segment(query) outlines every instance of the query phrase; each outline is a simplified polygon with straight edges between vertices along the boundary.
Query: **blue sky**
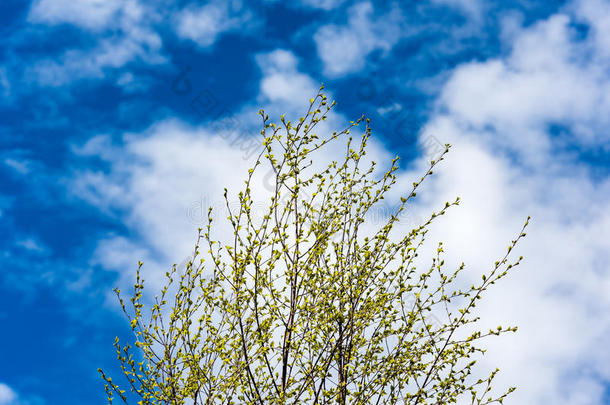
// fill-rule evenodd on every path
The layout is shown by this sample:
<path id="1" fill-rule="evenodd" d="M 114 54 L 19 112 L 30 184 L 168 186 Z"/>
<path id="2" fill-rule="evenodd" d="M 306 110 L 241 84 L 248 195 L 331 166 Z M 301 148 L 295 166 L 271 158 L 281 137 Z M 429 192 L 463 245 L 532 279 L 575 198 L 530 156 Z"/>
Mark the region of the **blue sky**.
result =
<path id="1" fill-rule="evenodd" d="M 119 376 L 112 344 L 115 336 L 128 337 L 129 331 L 110 293 L 113 287 L 130 285 L 138 259 L 145 262 L 145 276 L 154 290 L 166 268 L 188 256 L 205 206 L 220 203 L 224 185 L 236 191 L 251 161 L 259 126 L 258 108 L 265 108 L 275 120 L 283 113 L 297 118 L 322 82 L 338 106 L 329 123 L 338 127 L 366 112 L 374 128 L 372 155 L 386 162 L 398 153 L 403 159 L 395 198 L 422 172 L 437 142 L 455 145 L 449 157 L 423 190 L 406 225 L 413 224 L 444 202 L 461 196 L 463 203 L 433 229 L 434 237 L 445 242 L 449 263 L 467 262 L 472 279 L 494 262 L 529 214 L 533 217 L 527 239 L 518 247 L 526 263 L 494 291 L 482 313 L 486 320 L 520 325 L 520 332 L 491 345 L 481 367 L 501 365 L 500 384 L 519 386 L 510 404 L 610 404 L 610 169 L 610 2 L 601 0 L 537 1 L 430 0 L 421 2 L 305 0 L 289 2 L 93 0 L 3 0 L 0 9 L 0 404 L 99 404 L 105 398 L 97 367 Z"/>

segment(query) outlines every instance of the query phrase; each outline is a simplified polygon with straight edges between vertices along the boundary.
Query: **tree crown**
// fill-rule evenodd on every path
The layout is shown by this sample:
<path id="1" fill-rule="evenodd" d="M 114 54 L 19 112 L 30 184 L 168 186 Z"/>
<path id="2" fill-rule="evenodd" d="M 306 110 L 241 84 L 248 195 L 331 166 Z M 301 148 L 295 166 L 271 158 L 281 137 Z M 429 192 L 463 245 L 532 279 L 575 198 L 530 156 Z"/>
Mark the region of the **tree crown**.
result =
<path id="1" fill-rule="evenodd" d="M 181 273 L 175 266 L 166 273 L 167 283 L 151 304 L 149 316 L 144 316 L 143 282 L 139 262 L 130 311 L 117 288 L 116 294 L 134 332 L 137 360 L 130 345 L 115 340 L 116 353 L 132 394 L 128 394 L 100 369 L 110 404 L 115 396 L 128 403 L 130 395 L 137 397 L 139 404 L 183 404 L 238 403 L 261 404 L 310 403 L 366 404 L 370 403 L 435 404 L 451 403 L 464 396 L 476 404 L 500 403 L 514 388 L 492 397 L 491 384 L 497 370 L 480 379 L 472 376 L 476 355 L 485 351 L 476 344 L 483 337 L 516 331 L 516 327 L 499 327 L 495 330 L 460 333 L 480 320 L 473 311 L 485 291 L 521 262 L 522 256 L 509 263 L 509 255 L 522 236 L 527 221 L 503 257 L 492 266 L 479 283 L 463 290 L 454 286 L 464 264 L 449 272 L 444 271 L 443 246 L 439 244 L 429 266 L 420 270 L 415 262 L 431 223 L 460 201 L 448 202 L 426 220 L 406 234 L 395 239 L 389 235 L 418 188 L 449 151 L 449 144 L 407 194 L 381 227 L 365 237 L 362 230 L 371 209 L 381 201 L 395 182 L 398 158 L 392 160 L 390 169 L 381 176 L 374 176 L 375 161 L 362 168 L 371 131 L 369 119 L 362 117 L 343 130 L 320 138 L 315 131 L 334 106 L 321 90 L 310 102 L 308 112 L 294 123 L 282 117 L 277 125 L 262 111 L 262 151 L 247 174 L 244 189 L 238 193 L 239 208 L 231 210 L 226 188 L 224 193 L 233 239 L 222 243 L 212 237 L 213 210 L 209 208 L 207 226 L 200 229 L 192 260 Z M 274 179 L 268 206 L 261 219 L 253 215 L 252 183 L 255 173 L 268 164 Z M 311 154 L 340 137 L 348 137 L 344 156 L 321 170 L 312 170 Z M 355 146 L 349 131 L 365 124 L 359 144 Z M 204 244 L 208 253 L 200 252 Z"/>

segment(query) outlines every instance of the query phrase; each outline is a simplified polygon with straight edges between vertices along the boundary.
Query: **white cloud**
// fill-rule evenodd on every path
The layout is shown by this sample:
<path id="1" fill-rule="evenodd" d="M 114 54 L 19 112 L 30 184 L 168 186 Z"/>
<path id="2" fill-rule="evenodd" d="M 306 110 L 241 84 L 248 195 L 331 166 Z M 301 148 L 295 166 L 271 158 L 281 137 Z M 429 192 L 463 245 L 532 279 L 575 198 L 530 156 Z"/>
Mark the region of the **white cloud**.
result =
<path id="1" fill-rule="evenodd" d="M 88 50 L 68 50 L 57 61 L 53 59 L 45 59 L 37 62 L 26 70 L 29 76 L 41 85 L 56 86 L 62 86 L 80 79 L 100 79 L 106 77 L 108 72 L 122 67 L 131 62 L 139 61 L 152 64 L 161 64 L 167 60 L 158 53 L 161 48 L 161 40 L 155 33 L 149 32 L 139 38 L 129 35 L 122 37 L 102 40 L 95 48 Z"/>
<path id="2" fill-rule="evenodd" d="M 217 1 L 213 1 L 199 7 L 193 6 L 188 7 L 180 11 L 175 17 L 175 29 L 179 37 L 191 40 L 195 42 L 201 47 L 208 47 L 215 43 L 219 35 L 225 32 L 238 29 L 243 30 L 245 25 L 250 19 L 250 13 L 243 8 L 239 2 Z"/>
<path id="3" fill-rule="evenodd" d="M 205 224 L 208 206 L 212 205 L 217 212 L 216 218 L 226 218 L 222 191 L 225 186 L 230 190 L 230 201 L 236 202 L 235 194 L 243 185 L 243 180 L 255 157 L 250 151 L 244 151 L 244 141 L 260 152 L 260 118 L 256 112 L 262 105 L 273 120 L 278 120 L 280 114 L 286 113 L 287 119 L 295 120 L 306 112 L 307 100 L 317 93 L 318 85 L 312 79 L 297 70 L 298 61 L 292 53 L 281 50 L 257 56 L 263 74 L 257 103 L 246 107 L 235 115 L 241 120 L 237 131 L 225 131 L 212 122 L 196 128 L 176 120 L 167 120 L 160 122 L 141 134 L 124 134 L 121 145 L 114 144 L 108 135 L 93 136 L 86 144 L 72 150 L 81 157 L 94 156 L 107 160 L 111 167 L 110 172 L 83 171 L 76 173 L 71 185 L 71 192 L 108 214 L 119 216 L 135 236 L 129 240 L 121 236 L 109 235 L 99 243 L 92 263 L 122 274 L 121 285 L 126 286 L 134 274 L 134 264 L 139 260 L 143 260 L 154 290 L 171 263 L 179 263 L 190 254 L 196 235 L 196 228 Z M 261 175 L 253 183 L 258 208 L 265 206 L 269 186 L 264 177 L 269 171 L 261 168 Z M 333 114 L 328 121 L 320 124 L 320 133 L 328 133 L 344 126 L 345 119 Z M 387 157 L 387 153 L 375 142 L 371 142 L 369 156 Z M 323 161 L 344 153 L 344 147 L 337 145 L 323 156 Z M 231 235 L 227 224 L 216 229 L 218 238 L 227 237 Z M 250 134 L 243 138 L 237 138 L 238 134 Z"/>
<path id="4" fill-rule="evenodd" d="M 111 22 L 116 13 L 121 9 L 122 5 L 126 1 L 120 0 L 35 0 L 32 4 L 28 16 L 28 21 L 36 23 L 43 23 L 51 25 L 62 24 L 70 24 L 87 29 L 97 30 L 106 28 Z"/>
<path id="5" fill-rule="evenodd" d="M 595 48 L 595 55 L 599 58 L 604 58 L 607 64 L 607 58 L 610 58 L 610 5 L 607 1 L 599 0 L 578 0 L 573 3 L 573 11 L 578 19 L 583 20 L 591 29 L 590 35 Z"/>
<path id="6" fill-rule="evenodd" d="M 466 277 L 474 280 L 502 254 L 528 214 L 534 218 L 516 253 L 525 255 L 525 263 L 491 292 L 479 310 L 485 323 L 517 324 L 520 328 L 517 334 L 489 341 L 489 350 L 480 366 L 501 367 L 498 385 L 518 385 L 511 402 L 534 404 L 596 405 L 601 403 L 605 387 L 610 381 L 610 355 L 605 348 L 610 345 L 610 274 L 608 241 L 610 237 L 610 178 L 594 179 L 587 163 L 578 160 L 569 148 L 608 148 L 608 134 L 610 66 L 597 36 L 604 18 L 590 18 L 591 31 L 583 40 L 569 25 L 597 3 L 582 1 L 528 28 L 518 27 L 505 37 L 512 51 L 506 57 L 457 66 L 438 99 L 438 109 L 424 129 L 424 134 L 435 134 L 441 141 L 452 143 L 455 147 L 422 192 L 417 211 L 426 212 L 460 195 L 463 202 L 433 227 L 430 242 L 444 240 L 448 263 L 454 265 L 463 260 L 467 263 Z M 401 176 L 405 184 L 424 168 L 425 162 L 419 160 L 417 169 Z M 559 136 L 549 133 L 550 124 L 566 125 L 566 134 Z"/>
<path id="7" fill-rule="evenodd" d="M 122 88 L 124 92 L 129 93 L 134 93 L 143 91 L 148 89 L 151 85 L 151 79 L 144 77 L 136 77 L 132 72 L 127 72 L 120 75 L 115 83 Z"/>
<path id="8" fill-rule="evenodd" d="M 336 8 L 342 5 L 346 0 L 301 0 L 300 3 L 305 6 L 327 10 L 331 10 Z"/>
<path id="9" fill-rule="evenodd" d="M 311 77 L 298 71 L 298 62 L 296 57 L 290 51 L 279 49 L 266 54 L 262 54 L 257 57 L 257 61 L 260 68 L 263 73 L 263 77 L 260 84 L 260 93 L 258 99 L 260 103 L 271 103 L 271 106 L 275 106 L 295 112 L 299 109 L 306 108 L 309 98 L 316 94 L 320 84 L 315 82 Z"/>
<path id="10" fill-rule="evenodd" d="M 565 125 L 575 134 L 569 141 L 584 147 L 604 147 L 610 139 L 605 129 L 610 123 L 610 82 L 607 78 L 607 63 L 602 60 L 603 55 L 596 51 L 596 39 L 577 40 L 570 24 L 572 18 L 566 14 L 558 14 L 527 29 L 521 29 L 513 37 L 512 52 L 508 58 L 466 64 L 458 67 L 442 93 L 442 103 L 464 132 L 474 131 L 475 136 L 485 131 L 485 137 L 495 145 L 518 151 L 523 158 L 531 162 L 540 162 L 554 154 L 552 140 L 545 131 L 549 125 Z M 511 133 L 508 137 L 501 133 Z"/>
<path id="11" fill-rule="evenodd" d="M 431 228 L 430 247 L 438 240 L 444 241 L 450 268 L 463 260 L 467 265 L 465 282 L 479 278 L 481 273 L 503 254 L 509 241 L 514 238 L 526 216 L 533 215 L 527 238 L 521 242 L 515 253 L 525 255 L 525 262 L 490 292 L 479 311 L 483 318 L 483 325 L 494 328 L 498 324 L 516 324 L 520 328 L 518 333 L 489 343 L 489 351 L 481 363 L 483 367 L 500 367 L 499 386 L 517 385 L 519 389 L 513 395 L 514 403 L 599 404 L 602 379 L 610 379 L 609 357 L 604 349 L 609 343 L 610 322 L 602 314 L 610 313 L 610 274 L 607 262 L 609 258 L 607 243 L 610 237 L 610 180 L 594 183 L 578 165 L 552 168 L 553 163 L 548 159 L 549 171 L 537 166 L 536 171 L 518 166 L 496 150 L 488 147 L 473 133 L 464 136 L 460 127 L 441 127 L 445 122 L 434 119 L 429 129 L 454 144 L 454 149 L 421 193 L 423 199 L 416 212 L 427 212 L 460 195 L 462 203 Z M 418 170 L 402 175 L 405 183 L 417 174 Z M 570 372 L 585 374 L 577 380 L 570 378 Z M 596 390 L 588 391 L 589 386 L 595 386 Z"/>
<path id="12" fill-rule="evenodd" d="M 95 31 L 97 36 L 96 46 L 86 49 L 69 49 L 57 57 L 39 60 L 26 68 L 26 80 L 36 82 L 41 85 L 52 86 L 60 86 L 82 79 L 97 79 L 104 78 L 110 72 L 133 62 L 141 62 L 149 64 L 158 64 L 165 63 L 166 59 L 162 54 L 162 41 L 151 25 L 160 18 L 153 8 L 136 0 L 114 1 L 109 2 L 85 1 L 42 0 L 33 5 L 28 19 L 31 23 L 48 24 L 69 23 L 81 28 Z"/>
<path id="13" fill-rule="evenodd" d="M 0 383 L 0 405 L 14 405 L 17 399 L 17 394 L 7 385 L 3 383 Z"/>
<path id="14" fill-rule="evenodd" d="M 361 70 L 364 66 L 367 55 L 376 49 L 387 53 L 401 37 L 407 34 L 401 11 L 395 4 L 388 13 L 381 15 L 375 15 L 372 4 L 368 1 L 352 6 L 348 11 L 348 21 L 346 25 L 329 25 L 323 26 L 314 34 L 318 55 L 324 65 L 324 73 L 330 77 L 338 77 Z"/>

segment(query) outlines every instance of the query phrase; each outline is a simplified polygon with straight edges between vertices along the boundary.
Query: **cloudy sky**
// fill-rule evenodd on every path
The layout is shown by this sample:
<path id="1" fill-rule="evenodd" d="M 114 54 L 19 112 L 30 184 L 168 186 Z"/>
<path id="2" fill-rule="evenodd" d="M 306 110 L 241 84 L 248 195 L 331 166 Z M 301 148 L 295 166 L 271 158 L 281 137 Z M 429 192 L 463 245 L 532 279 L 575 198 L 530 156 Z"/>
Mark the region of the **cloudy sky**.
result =
<path id="1" fill-rule="evenodd" d="M 482 323 L 519 325 L 519 331 L 490 344 L 481 367 L 500 367 L 499 387 L 519 386 L 507 404 L 610 405 L 610 89 L 610 2 L 602 0 L 542 1 L 425 0 L 416 2 L 321 0 L 268 1 L 2 0 L 0 11 L 0 405 L 101 404 L 106 396 L 96 370 L 99 366 L 119 376 L 112 343 L 115 336 L 128 337 L 129 330 L 111 295 L 112 287 L 130 285 L 138 260 L 145 261 L 144 274 L 153 289 L 166 268 L 187 258 L 207 207 L 222 203 L 222 188 L 237 191 L 260 143 L 258 108 L 265 108 L 276 121 L 281 113 L 297 118 L 322 83 L 338 104 L 327 130 L 339 129 L 365 112 L 371 119 L 373 131 L 372 155 L 382 163 L 399 154 L 402 166 L 393 196 L 398 199 L 423 172 L 440 144 L 452 143 L 452 152 L 424 185 L 403 225 L 405 230 L 446 201 L 461 197 L 462 203 L 434 225 L 432 241 L 444 240 L 449 264 L 466 262 L 465 280 L 476 278 L 503 254 L 528 215 L 532 216 L 527 236 L 516 251 L 526 261 L 488 295 Z"/>

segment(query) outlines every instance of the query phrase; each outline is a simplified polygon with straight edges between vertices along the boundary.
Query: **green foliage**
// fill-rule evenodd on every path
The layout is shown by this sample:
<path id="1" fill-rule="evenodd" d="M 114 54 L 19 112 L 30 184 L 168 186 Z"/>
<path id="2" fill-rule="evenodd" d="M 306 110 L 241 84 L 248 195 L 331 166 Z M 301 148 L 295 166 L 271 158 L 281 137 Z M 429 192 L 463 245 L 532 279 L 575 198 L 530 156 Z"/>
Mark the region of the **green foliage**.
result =
<path id="1" fill-rule="evenodd" d="M 523 259 L 508 263 L 509 253 L 524 234 L 525 225 L 506 253 L 482 278 L 481 282 L 463 291 L 452 286 L 465 265 L 446 273 L 440 243 L 429 267 L 419 270 L 414 263 L 431 222 L 459 202 L 459 198 L 432 214 L 427 221 L 400 238 L 390 238 L 390 232 L 419 186 L 449 150 L 450 144 L 402 199 L 399 207 L 373 235 L 364 238 L 358 233 L 367 213 L 380 202 L 396 180 L 397 157 L 383 176 L 373 177 L 375 162 L 365 170 L 360 168 L 371 132 L 368 119 L 360 118 L 345 129 L 321 139 L 313 132 L 334 106 L 319 90 L 306 115 L 294 123 L 281 116 L 281 124 L 270 123 L 263 110 L 263 148 L 239 193 L 240 210 L 232 212 L 225 189 L 225 199 L 234 236 L 228 244 L 212 239 L 213 209 L 208 210 L 208 225 L 199 231 L 194 257 L 181 275 L 175 267 L 166 274 L 167 283 L 150 308 L 150 316 L 143 316 L 143 282 L 139 264 L 130 311 L 117 289 L 117 295 L 135 334 L 136 360 L 131 346 L 115 342 L 117 355 L 132 392 L 139 398 L 138 404 L 233 403 L 264 404 L 311 403 L 367 404 L 371 403 L 442 404 L 456 402 L 461 396 L 471 398 L 473 404 L 501 403 L 514 387 L 493 398 L 490 387 L 497 370 L 482 379 L 472 376 L 475 357 L 485 351 L 476 345 L 481 338 L 516 331 L 516 327 L 499 327 L 494 330 L 463 333 L 479 320 L 472 312 L 484 292 Z M 353 148 L 350 136 L 343 161 L 335 161 L 319 172 L 308 174 L 310 154 L 362 124 L 366 126 L 358 148 Z M 265 215 L 257 220 L 252 213 L 252 180 L 265 161 L 275 172 L 274 188 Z M 117 397 L 128 403 L 126 392 L 100 369 L 110 404 Z M 447 319 L 441 323 L 434 314 L 441 311 Z M 201 243 L 207 247 L 207 256 L 200 252 Z"/>

